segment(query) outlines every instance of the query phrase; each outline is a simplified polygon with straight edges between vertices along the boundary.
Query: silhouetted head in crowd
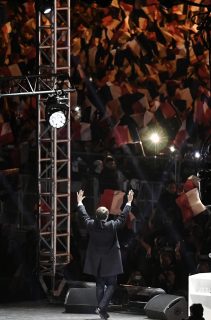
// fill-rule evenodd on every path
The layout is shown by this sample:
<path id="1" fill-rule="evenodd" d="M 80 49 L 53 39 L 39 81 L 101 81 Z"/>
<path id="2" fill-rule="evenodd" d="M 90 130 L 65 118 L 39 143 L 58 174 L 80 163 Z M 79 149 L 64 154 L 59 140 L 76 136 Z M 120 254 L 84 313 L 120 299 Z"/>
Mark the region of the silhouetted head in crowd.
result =
<path id="1" fill-rule="evenodd" d="M 171 266 L 173 264 L 174 260 L 174 254 L 171 248 L 163 248 L 160 253 L 160 265 L 165 268 L 167 268 Z"/>
<path id="2" fill-rule="evenodd" d="M 192 304 L 190 307 L 190 312 L 191 316 L 188 318 L 192 319 L 196 319 L 199 320 L 204 319 L 203 317 L 203 313 L 204 309 L 202 305 L 203 304 L 198 303 L 196 304 Z"/>
<path id="3" fill-rule="evenodd" d="M 171 181 L 168 181 L 166 185 L 166 189 L 169 193 L 174 194 L 177 192 L 177 186 L 175 181 L 173 180 L 169 180 Z"/>
<path id="4" fill-rule="evenodd" d="M 109 156 L 111 155 L 107 156 L 104 162 L 104 166 L 109 169 L 112 170 L 116 170 L 117 167 L 115 159 L 111 156 Z"/>

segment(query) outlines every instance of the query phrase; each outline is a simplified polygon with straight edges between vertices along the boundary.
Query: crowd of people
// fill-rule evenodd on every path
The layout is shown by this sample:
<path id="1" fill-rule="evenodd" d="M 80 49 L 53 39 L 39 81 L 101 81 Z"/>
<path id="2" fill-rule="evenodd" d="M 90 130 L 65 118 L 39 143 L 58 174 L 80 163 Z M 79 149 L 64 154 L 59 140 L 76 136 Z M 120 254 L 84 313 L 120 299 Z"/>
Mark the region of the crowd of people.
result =
<path id="1" fill-rule="evenodd" d="M 172 143 L 179 149 L 187 142 L 199 147 L 201 141 L 210 134 L 209 81 L 208 51 L 201 33 L 197 33 L 197 15 L 199 8 L 182 4 L 167 10 L 156 1 L 152 3 L 148 1 L 112 1 L 111 5 L 102 7 L 97 3 L 86 3 L 82 1 L 75 1 L 72 8 L 72 70 L 71 79 L 78 90 L 78 104 L 81 108 L 81 118 L 72 119 L 73 141 L 86 141 L 91 139 L 96 149 L 101 144 L 112 152 L 112 148 L 116 148 L 127 143 L 142 141 L 145 153 L 149 153 L 150 144 L 147 137 L 151 129 L 158 128 L 164 130 L 163 144 L 156 147 L 163 150 Z"/>
<path id="2" fill-rule="evenodd" d="M 125 227 L 118 232 L 124 267 L 124 274 L 119 276 L 119 283 L 125 283 L 149 287 L 161 288 L 170 294 L 187 295 L 188 291 L 188 276 L 192 274 L 211 271 L 211 262 L 209 257 L 211 241 L 210 234 L 211 218 L 209 207 L 204 206 L 200 198 L 199 188 L 200 184 L 200 179 L 193 175 L 186 179 L 182 185 L 178 186 L 173 179 L 168 180 L 164 183 L 157 200 L 151 211 L 146 205 L 144 209 L 140 204 L 141 190 L 139 194 L 134 188 L 135 193 L 131 209 L 131 216 L 128 217 Z M 115 161 L 110 155 L 105 159 L 104 168 L 97 178 L 99 186 L 99 198 L 105 190 L 120 190 L 126 193 L 133 181 L 129 181 L 123 185 L 122 180 L 122 175 L 118 174 L 119 170 L 116 165 Z M 82 270 L 85 257 L 87 242 L 87 234 L 79 222 L 75 212 L 72 227 L 73 231 L 72 253 L 75 258 L 72 262 L 80 265 L 81 272 L 80 276 L 83 280 Z M 89 194 L 89 187 L 85 184 L 81 184 L 85 189 Z M 111 212 L 110 219 L 117 217 Z M 89 200 L 85 198 L 86 206 L 88 206 Z M 123 197 L 122 208 L 126 200 Z M 108 179 L 104 179 L 104 172 L 105 172 Z M 107 166 L 107 162 L 111 163 Z"/>
<path id="3" fill-rule="evenodd" d="M 148 1 L 112 1 L 110 5 L 99 6 L 99 2 L 71 1 L 71 82 L 77 89 L 77 104 L 80 108 L 79 115 L 71 105 L 72 155 L 79 151 L 93 153 L 89 156 L 93 160 L 94 154 L 116 153 L 119 149 L 124 154 L 154 154 L 148 139 L 148 133 L 156 128 L 164 131 L 165 135 L 162 139 L 162 143 L 156 146 L 156 153 L 163 152 L 169 156 L 167 147 L 172 143 L 180 150 L 187 142 L 199 148 L 210 134 L 209 75 L 208 50 L 204 42 L 203 33 L 197 33 L 197 25 L 192 18 L 201 8 L 178 5 L 168 10 L 157 3 Z M 33 0 L 23 1 L 14 2 L 10 1 L 1 1 L 0 33 L 1 37 L 0 71 L 2 77 L 34 74 L 36 63 L 36 19 L 35 4 Z M 36 141 L 36 100 L 32 97 L 11 97 L 1 99 L 1 132 L 0 136 L 1 152 L 1 169 L 24 165 L 26 170 L 31 162 L 30 151 L 34 152 Z M 63 6 L 63 1 L 58 2 L 58 6 Z"/>
<path id="4" fill-rule="evenodd" d="M 35 74 L 35 60 L 36 54 L 35 45 L 35 31 L 36 27 L 34 5 L 33 1 L 19 1 L 15 2 L 9 1 L 0 1 L 1 12 L 0 21 L 0 36 L 1 40 L 0 55 L 0 80 L 6 77 L 27 75 L 26 74 Z M 35 164 L 34 159 L 30 153 L 35 151 L 36 139 L 36 125 L 37 121 L 36 108 L 36 101 L 34 97 L 24 97 L 14 96 L 16 97 L 0 98 L 0 104 L 1 108 L 0 115 L 0 155 L 1 153 L 0 170 L 11 168 L 20 168 L 24 172 L 29 172 L 34 169 L 34 165 L 30 166 L 31 163 Z M 1 92 L 3 89 L 3 84 L 1 81 Z"/>
<path id="5" fill-rule="evenodd" d="M 81 115 L 72 116 L 72 140 L 74 163 L 79 166 L 74 167 L 74 177 L 81 176 L 82 186 L 86 185 L 86 179 L 92 175 L 99 176 L 99 191 L 103 192 L 104 185 L 119 188 L 126 192 L 127 182 L 134 178 L 144 180 L 148 177 L 164 182 L 166 171 L 168 176 L 174 169 L 171 162 L 156 171 L 148 157 L 145 163 L 139 160 L 139 155 L 152 154 L 147 134 L 153 128 L 164 128 L 168 134 L 168 140 L 161 147 L 165 150 L 172 142 L 180 150 L 180 154 L 185 155 L 185 144 L 192 145 L 197 149 L 210 133 L 209 76 L 208 51 L 201 33 L 197 33 L 197 19 L 192 17 L 198 14 L 198 8 L 181 4 L 167 10 L 154 1 L 112 1 L 110 6 L 99 6 L 99 2 L 93 3 L 81 1 L 73 2 L 72 19 L 72 71 L 71 78 L 78 90 L 78 101 L 81 108 Z M 135 260 L 124 265 L 132 268 L 125 273 L 133 274 L 136 270 L 145 284 L 164 287 L 168 292 L 187 288 L 188 274 L 201 270 L 209 270 L 209 260 L 206 253 L 204 258 L 202 244 L 205 243 L 209 252 L 209 222 L 206 226 L 205 230 L 192 219 L 184 224 L 179 207 L 173 199 L 169 199 L 162 210 L 156 206 L 152 211 L 157 213 L 153 219 L 148 213 L 143 229 L 140 227 L 140 236 L 136 235 L 135 240 L 128 243 L 128 234 L 123 236 L 123 244 L 122 248 L 126 261 Z M 112 158 L 104 161 L 106 152 L 110 152 L 118 161 L 118 170 L 109 175 L 109 170 L 114 164 Z M 182 176 L 178 178 L 183 183 L 187 177 L 195 172 L 196 168 L 187 165 Z M 163 217 L 168 206 L 173 208 L 169 218 Z M 119 183 L 113 181 L 114 176 L 119 176 Z M 173 221 L 164 224 L 161 219 Z M 136 211 L 141 211 L 140 202 Z M 142 148 L 136 141 L 142 141 Z M 176 231 L 171 226 L 175 224 Z"/>

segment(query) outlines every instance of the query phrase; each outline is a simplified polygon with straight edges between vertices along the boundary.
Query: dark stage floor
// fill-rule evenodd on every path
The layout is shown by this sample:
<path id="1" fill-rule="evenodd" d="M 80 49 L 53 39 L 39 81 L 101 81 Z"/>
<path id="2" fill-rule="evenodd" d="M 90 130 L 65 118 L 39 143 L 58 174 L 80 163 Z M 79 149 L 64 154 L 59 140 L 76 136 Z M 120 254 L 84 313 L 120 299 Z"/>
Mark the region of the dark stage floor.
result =
<path id="1" fill-rule="evenodd" d="M 65 320 L 69 319 L 74 320 L 96 320 L 100 319 L 98 315 L 94 314 L 65 313 L 65 309 L 64 306 L 60 305 L 51 304 L 46 301 L 32 302 L 27 302 L 0 304 L 0 319 L 3 320 L 47 320 Z M 109 319 L 114 320 L 112 319 L 131 320 L 140 320 L 149 319 L 145 315 L 133 312 L 121 311 L 111 311 Z"/>

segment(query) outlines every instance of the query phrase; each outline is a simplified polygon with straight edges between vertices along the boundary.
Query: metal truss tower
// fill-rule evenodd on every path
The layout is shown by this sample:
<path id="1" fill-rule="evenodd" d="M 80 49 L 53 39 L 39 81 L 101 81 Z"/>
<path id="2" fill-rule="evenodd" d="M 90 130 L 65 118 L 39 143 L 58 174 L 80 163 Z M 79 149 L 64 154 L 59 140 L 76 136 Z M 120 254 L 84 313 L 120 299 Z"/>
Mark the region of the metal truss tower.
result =
<path id="1" fill-rule="evenodd" d="M 42 287 L 50 300 L 59 297 L 65 284 L 63 276 L 63 271 L 64 265 L 68 263 L 70 258 L 70 194 L 71 190 L 70 165 L 71 139 L 70 134 L 70 120 L 64 128 L 58 129 L 54 129 L 47 124 L 44 118 L 44 105 L 47 97 L 44 95 L 38 95 L 38 172 L 39 206 L 38 212 L 39 224 L 39 274 Z M 70 0 L 66 0 L 60 1 L 54 0 L 54 8 L 48 15 L 37 11 L 38 49 L 38 55 L 39 75 L 50 74 L 52 73 L 70 75 Z M 60 82 L 59 78 L 55 85 L 63 89 L 65 76 Z M 70 111 L 70 93 L 68 93 L 66 102 L 69 106 Z M 52 79 L 49 77 L 49 83 L 51 83 Z"/>

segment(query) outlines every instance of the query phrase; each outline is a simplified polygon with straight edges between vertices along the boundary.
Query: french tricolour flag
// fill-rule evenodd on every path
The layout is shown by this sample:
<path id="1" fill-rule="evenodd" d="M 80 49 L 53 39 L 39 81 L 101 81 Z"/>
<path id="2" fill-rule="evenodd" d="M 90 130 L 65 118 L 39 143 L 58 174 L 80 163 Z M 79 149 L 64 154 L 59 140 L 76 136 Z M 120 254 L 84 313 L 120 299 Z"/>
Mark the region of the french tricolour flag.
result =
<path id="1" fill-rule="evenodd" d="M 12 144 L 14 142 L 14 138 L 12 130 L 9 122 L 5 122 L 0 125 L 0 145 Z"/>
<path id="2" fill-rule="evenodd" d="M 121 208 L 123 201 L 123 200 L 125 193 L 119 190 L 105 189 L 103 193 L 100 198 L 99 205 L 97 206 L 104 206 L 108 209 L 111 214 L 117 215 L 121 213 Z"/>
<path id="3" fill-rule="evenodd" d="M 195 188 L 187 192 L 181 194 L 176 200 L 177 204 L 180 208 L 182 212 L 183 220 L 185 222 L 191 219 L 191 218 L 200 214 L 206 210 L 206 208 L 202 203 L 199 196 L 199 192 L 197 188 Z"/>
<path id="4" fill-rule="evenodd" d="M 113 130 L 113 135 L 117 146 L 120 146 L 126 144 L 133 143 L 133 142 L 129 129 L 127 125 L 117 125 Z"/>

